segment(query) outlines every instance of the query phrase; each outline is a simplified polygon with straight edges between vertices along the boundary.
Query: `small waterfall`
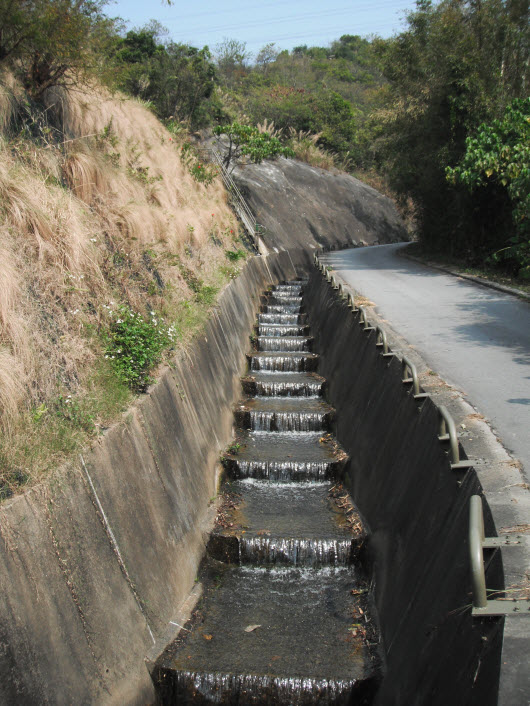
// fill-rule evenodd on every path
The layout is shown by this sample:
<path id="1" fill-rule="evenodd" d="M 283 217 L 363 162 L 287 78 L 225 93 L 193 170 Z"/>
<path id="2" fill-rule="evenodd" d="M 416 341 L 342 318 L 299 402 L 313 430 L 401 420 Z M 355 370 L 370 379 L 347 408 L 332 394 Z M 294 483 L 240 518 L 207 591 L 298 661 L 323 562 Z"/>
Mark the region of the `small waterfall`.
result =
<path id="1" fill-rule="evenodd" d="M 258 324 L 300 324 L 304 319 L 306 314 L 294 313 L 265 313 L 267 312 L 258 314 Z"/>
<path id="2" fill-rule="evenodd" d="M 212 704 L 290 704 L 290 706 L 307 706 L 311 704 L 322 706 L 344 706 L 350 704 L 357 680 L 338 680 L 280 677 L 267 676 L 193 672 L 181 670 L 178 674 L 174 688 L 174 703 L 185 704 L 197 703 Z"/>
<path id="3" fill-rule="evenodd" d="M 267 303 L 276 305 L 285 306 L 295 306 L 300 307 L 302 303 L 302 296 L 280 296 L 274 291 L 268 298 Z"/>
<path id="4" fill-rule="evenodd" d="M 249 428 L 254 431 L 275 432 L 308 432 L 323 431 L 328 416 L 327 412 L 278 412 L 256 411 L 252 410 L 248 413 L 249 419 Z"/>
<path id="5" fill-rule="evenodd" d="M 271 295 L 277 298 L 301 297 L 301 288 L 291 287 L 284 287 L 280 289 L 279 288 L 275 289 L 270 292 Z"/>
<path id="6" fill-rule="evenodd" d="M 297 304 L 285 303 L 287 304 L 267 304 L 263 305 L 262 309 L 262 313 L 273 313 L 282 314 L 295 313 L 299 313 L 301 307 Z"/>
<path id="7" fill-rule="evenodd" d="M 268 325 L 258 325 L 258 336 L 265 336 L 280 337 L 289 336 L 299 336 L 305 333 L 307 327 L 296 325 L 287 325 L 272 324 Z"/>
<path id="8" fill-rule="evenodd" d="M 323 381 L 287 381 L 286 382 L 273 380 L 274 381 L 260 380 L 256 382 L 256 391 L 259 396 L 274 397 L 283 396 L 290 397 L 316 397 L 321 395 Z"/>
<path id="9" fill-rule="evenodd" d="M 288 336 L 258 336 L 258 349 L 261 351 L 309 351 L 311 348 L 312 340 L 310 337 Z"/>
<path id="10" fill-rule="evenodd" d="M 314 354 L 295 353 L 290 355 L 262 355 L 258 354 L 252 356 L 251 370 L 258 371 L 295 372 L 315 370 L 317 363 L 317 358 Z"/>
<path id="11" fill-rule="evenodd" d="M 343 540 L 329 539 L 282 539 L 259 536 L 254 537 L 242 536 L 239 541 L 240 562 L 256 564 L 287 564 L 309 566 L 315 567 L 328 565 L 343 566 L 350 564 L 352 552 L 352 539 Z"/>
<path id="12" fill-rule="evenodd" d="M 279 481 L 302 480 L 326 480 L 331 478 L 336 467 L 337 463 L 333 461 L 298 461 L 294 460 L 282 461 L 249 461 L 232 459 L 224 465 L 233 470 L 234 476 L 240 478 L 253 478 Z"/>
<path id="13" fill-rule="evenodd" d="M 216 524 L 200 574 L 206 592 L 188 628 L 157 662 L 164 660 L 156 681 L 160 705 L 213 704 L 241 706 L 341 706 L 372 703 L 376 670 L 367 643 L 367 633 L 356 629 L 364 610 L 356 613 L 358 577 L 354 568 L 361 537 L 339 479 L 346 455 L 329 431 L 335 410 L 320 397 L 325 380 L 315 374 L 319 356 L 311 352 L 313 340 L 302 309 L 302 282 L 295 281 L 276 286 L 263 297 L 257 325 L 257 351 L 247 355 L 251 372 L 241 380 L 246 395 L 234 411 L 237 439 L 221 457 L 229 482 L 222 497 Z"/>

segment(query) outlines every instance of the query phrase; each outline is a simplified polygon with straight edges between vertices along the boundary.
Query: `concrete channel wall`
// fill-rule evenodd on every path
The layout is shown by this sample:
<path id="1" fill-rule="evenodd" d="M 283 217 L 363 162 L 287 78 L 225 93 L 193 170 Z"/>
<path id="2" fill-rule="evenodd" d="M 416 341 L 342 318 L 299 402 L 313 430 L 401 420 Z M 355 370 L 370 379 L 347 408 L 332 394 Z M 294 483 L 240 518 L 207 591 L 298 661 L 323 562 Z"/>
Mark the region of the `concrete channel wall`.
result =
<path id="1" fill-rule="evenodd" d="M 149 704 L 155 699 L 144 659 L 157 640 L 163 644 L 177 629 L 179 609 L 191 591 L 213 517 L 211 499 L 215 496 L 219 453 L 232 436 L 232 406 L 241 394 L 239 378 L 245 367 L 248 341 L 262 291 L 271 283 L 296 277 L 294 264 L 308 263 L 308 255 L 284 252 L 264 258 L 252 258 L 239 278 L 226 288 L 205 330 L 186 353 L 180 355 L 136 406 L 77 462 L 0 508 L 0 704 Z"/>
<path id="2" fill-rule="evenodd" d="M 397 358 L 385 358 L 375 344 L 375 332 L 367 333 L 359 323 L 359 314 L 355 314 L 314 268 L 305 296 L 320 363 L 319 372 L 328 379 L 327 398 L 337 409 L 337 438 L 351 456 L 345 470 L 346 483 L 370 531 L 364 559 L 373 578 L 385 663 L 385 675 L 376 703 L 382 706 L 439 706 L 470 704 L 485 706 L 497 703 L 503 618 L 471 618 L 471 585 L 467 539 L 470 495 L 483 492 L 474 469 L 459 473 L 451 470 L 447 452 L 438 439 L 438 413 L 431 399 L 415 400 L 410 389 L 403 384 L 401 365 Z M 502 564 L 497 555 L 487 568 L 488 585 L 503 587 Z M 486 505 L 486 534 L 496 534 Z"/>

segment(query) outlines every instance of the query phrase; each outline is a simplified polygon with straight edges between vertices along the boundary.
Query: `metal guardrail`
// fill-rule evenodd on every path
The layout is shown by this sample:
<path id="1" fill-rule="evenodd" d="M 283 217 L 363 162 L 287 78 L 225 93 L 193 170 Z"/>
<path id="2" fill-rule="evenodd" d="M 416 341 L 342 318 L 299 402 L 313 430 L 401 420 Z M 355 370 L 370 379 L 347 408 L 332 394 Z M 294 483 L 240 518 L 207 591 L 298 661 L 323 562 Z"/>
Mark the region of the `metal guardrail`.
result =
<path id="1" fill-rule="evenodd" d="M 437 407 L 440 419 L 438 439 L 441 441 L 450 441 L 451 470 L 465 470 L 475 465 L 472 460 L 461 460 L 460 455 L 455 422 L 443 404 Z"/>
<path id="2" fill-rule="evenodd" d="M 469 547 L 473 587 L 473 616 L 530 615 L 530 601 L 505 598 L 488 601 L 485 577 L 484 557 L 483 550 L 515 546 L 530 542 L 530 535 L 504 535 L 500 537 L 485 538 L 481 496 L 475 495 L 470 498 Z M 375 330 L 375 346 L 382 348 L 382 355 L 391 357 L 396 354 L 390 350 L 386 333 L 381 326 L 372 327 L 368 320 L 365 307 L 356 305 L 352 293 L 346 293 L 342 284 L 337 284 L 336 279 L 315 253 L 314 258 L 315 265 L 326 279 L 346 302 L 349 308 L 355 313 L 359 312 L 359 323 L 365 332 Z M 438 439 L 442 442 L 448 441 L 450 445 L 449 455 L 451 470 L 465 470 L 474 466 L 473 460 L 460 460 L 460 451 L 455 422 L 446 408 L 442 405 L 436 407 L 440 416 Z M 414 399 L 424 399 L 430 395 L 421 391 L 416 366 L 404 355 L 401 360 L 402 370 L 402 383 L 411 384 Z"/>
<path id="3" fill-rule="evenodd" d="M 530 600 L 504 598 L 488 600 L 486 584 L 484 558 L 484 549 L 497 549 L 501 547 L 521 546 L 528 543 L 530 539 L 529 535 L 505 535 L 497 537 L 485 537 L 482 500 L 478 494 L 470 497 L 469 526 L 469 553 L 472 577 L 473 597 L 472 615 L 476 617 L 487 616 L 518 616 L 525 615 L 530 617 Z M 496 595 L 504 591 L 491 591 L 490 594 Z"/>
<path id="4" fill-rule="evenodd" d="M 419 380 L 416 367 L 406 356 L 402 356 L 402 381 L 404 384 L 408 384 L 412 383 L 414 399 L 422 399 L 430 396 L 429 393 L 421 392 L 420 389 Z M 410 377 L 406 374 L 410 370 Z"/>
<path id="5" fill-rule="evenodd" d="M 230 196 L 233 207 L 248 233 L 251 239 L 253 245 L 257 252 L 261 254 L 260 241 L 260 236 L 262 227 L 256 221 L 255 216 L 251 210 L 232 177 L 229 173 L 224 165 L 222 158 L 219 152 L 213 148 L 209 148 L 209 151 L 212 156 L 213 160 L 219 168 L 221 177 Z"/>
<path id="6" fill-rule="evenodd" d="M 371 326 L 367 318 L 365 307 L 359 305 L 358 310 L 360 313 L 359 320 L 358 324 L 363 326 L 363 331 L 370 331 L 375 330 L 373 326 Z"/>

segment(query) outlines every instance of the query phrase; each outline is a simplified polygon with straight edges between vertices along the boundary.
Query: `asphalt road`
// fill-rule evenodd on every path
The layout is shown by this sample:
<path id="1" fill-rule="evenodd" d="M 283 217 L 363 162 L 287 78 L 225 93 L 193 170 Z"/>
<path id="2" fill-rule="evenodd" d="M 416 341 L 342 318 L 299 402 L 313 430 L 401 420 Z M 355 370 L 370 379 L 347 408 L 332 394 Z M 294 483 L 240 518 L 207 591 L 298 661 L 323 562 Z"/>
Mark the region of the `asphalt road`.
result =
<path id="1" fill-rule="evenodd" d="M 486 417 L 507 449 L 523 463 L 527 476 L 530 471 L 530 304 L 514 297 L 416 263 L 398 255 L 396 251 L 405 244 L 392 244 L 325 253 L 321 257 L 323 262 L 330 265 L 347 284 L 376 304 L 378 313 L 417 350 L 429 367 L 445 380 L 465 393 L 466 399 Z"/>

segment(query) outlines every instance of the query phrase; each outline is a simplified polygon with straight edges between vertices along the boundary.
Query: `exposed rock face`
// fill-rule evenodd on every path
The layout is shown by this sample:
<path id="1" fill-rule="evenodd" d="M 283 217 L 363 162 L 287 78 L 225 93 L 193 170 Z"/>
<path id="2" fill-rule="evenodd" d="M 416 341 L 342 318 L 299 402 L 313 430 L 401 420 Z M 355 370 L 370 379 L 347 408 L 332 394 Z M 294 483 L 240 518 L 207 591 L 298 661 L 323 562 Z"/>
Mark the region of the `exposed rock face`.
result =
<path id="1" fill-rule="evenodd" d="M 231 174 L 255 215 L 258 223 L 266 229 L 263 238 L 266 248 L 282 250 L 296 247 L 315 248 L 326 246 L 339 247 L 396 242 L 409 239 L 392 201 L 364 183 L 346 174 L 335 174 L 295 160 L 281 158 L 276 161 L 238 166 Z"/>

